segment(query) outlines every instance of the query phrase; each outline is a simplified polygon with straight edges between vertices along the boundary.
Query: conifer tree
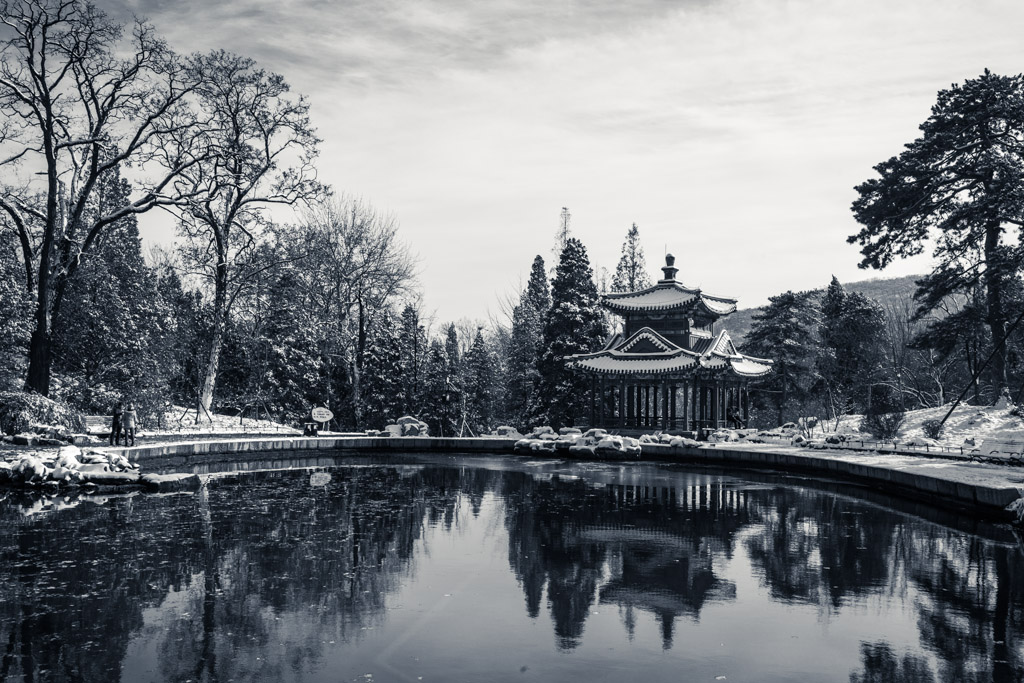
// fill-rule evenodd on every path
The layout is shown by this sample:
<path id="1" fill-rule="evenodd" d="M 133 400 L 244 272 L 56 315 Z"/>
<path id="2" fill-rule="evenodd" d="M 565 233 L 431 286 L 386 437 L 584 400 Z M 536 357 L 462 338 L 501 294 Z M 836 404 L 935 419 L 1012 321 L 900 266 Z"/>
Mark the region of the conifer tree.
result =
<path id="1" fill-rule="evenodd" d="M 137 222 L 133 213 L 115 222 L 97 237 L 92 249 L 81 256 L 76 277 L 68 282 L 59 309 L 60 320 L 54 325 L 53 346 L 53 370 L 63 378 L 58 395 L 85 410 L 105 412 L 118 400 L 133 400 L 142 414 L 163 406 L 166 371 L 161 354 L 165 339 L 161 301 L 157 294 L 155 275 L 144 262 Z M 131 188 L 115 168 L 99 184 L 94 194 L 96 204 L 89 212 L 100 214 L 128 202 Z"/>
<path id="2" fill-rule="evenodd" d="M 361 413 L 364 423 L 367 427 L 379 429 L 397 420 L 406 403 L 403 393 L 402 355 L 397 322 L 392 314 L 386 311 L 380 315 L 371 328 L 363 363 L 363 383 L 360 397 L 362 402 Z"/>
<path id="3" fill-rule="evenodd" d="M 769 375 L 761 386 L 763 391 L 771 392 L 776 409 L 778 425 L 783 424 L 785 412 L 790 401 L 804 398 L 813 381 L 815 313 L 809 294 L 788 292 L 769 298 L 769 304 L 754 316 L 752 328 L 746 339 L 746 349 L 751 355 L 765 357 L 774 361 L 774 372 Z"/>
<path id="4" fill-rule="evenodd" d="M 426 335 L 426 330 L 421 321 L 419 310 L 413 304 L 407 304 L 402 311 L 399 335 L 403 384 L 402 396 L 404 400 L 403 414 L 419 415 L 422 405 L 423 384 L 425 368 L 429 352 L 429 346 Z"/>
<path id="5" fill-rule="evenodd" d="M 465 358 L 467 381 L 466 390 L 467 418 L 478 434 L 489 432 L 494 428 L 496 375 L 493 355 L 483 335 L 482 330 L 478 329 L 473 344 Z"/>
<path id="6" fill-rule="evenodd" d="M 15 242 L 2 226 L 0 226 L 0 302 L 4 302 L 0 309 L 0 391 L 16 390 L 24 375 L 27 364 L 27 353 L 31 330 L 31 310 L 32 302 L 25 284 L 25 271 L 14 249 Z"/>
<path id="7" fill-rule="evenodd" d="M 985 318 L 995 351 L 991 365 L 992 379 L 997 395 L 1005 395 L 1009 387 L 1010 353 L 1007 342 L 1007 323 L 1015 310 L 1008 294 L 1024 266 L 1024 250 L 1019 248 L 1020 225 L 1024 222 L 1024 148 L 1019 142 L 1024 138 L 1024 75 L 1005 77 L 986 71 L 978 77 L 939 92 L 929 118 L 920 125 L 921 136 L 905 146 L 903 152 L 875 166 L 878 175 L 855 188 L 860 195 L 851 208 L 863 228 L 847 240 L 862 245 L 862 267 L 884 268 L 895 259 L 920 254 L 928 244 L 935 244 L 936 268 L 919 283 L 918 297 L 922 312 L 932 311 L 952 295 L 968 293 L 980 285 L 984 289 Z"/>
<path id="8" fill-rule="evenodd" d="M 543 320 L 551 305 L 550 293 L 543 259 L 539 255 L 534 258 L 529 281 L 513 311 L 506 373 L 506 409 L 507 415 L 516 426 L 525 429 L 530 415 L 531 408 L 537 405 L 537 389 L 539 382 L 539 374 L 537 366 L 543 335 Z"/>
<path id="9" fill-rule="evenodd" d="M 611 292 L 631 292 L 640 290 L 651 286 L 651 281 L 647 268 L 643 249 L 639 240 L 637 223 L 633 223 L 627 235 L 622 248 L 622 253 L 612 280 Z"/>
<path id="10" fill-rule="evenodd" d="M 452 375 L 453 365 L 444 345 L 437 338 L 431 341 L 425 369 L 423 405 L 421 419 L 428 424 L 431 434 L 439 436 L 452 436 L 458 434 L 461 423 L 461 392 L 457 385 L 457 378 Z"/>
<path id="11" fill-rule="evenodd" d="M 593 351 L 604 342 L 607 332 L 602 315 L 598 308 L 599 300 L 586 250 L 579 240 L 570 237 L 561 255 L 552 289 L 552 306 L 545 320 L 542 349 L 538 365 L 540 376 L 538 409 L 535 416 L 556 428 L 572 424 L 585 414 L 588 400 L 588 382 L 585 377 L 568 369 L 564 358 L 573 354 Z"/>

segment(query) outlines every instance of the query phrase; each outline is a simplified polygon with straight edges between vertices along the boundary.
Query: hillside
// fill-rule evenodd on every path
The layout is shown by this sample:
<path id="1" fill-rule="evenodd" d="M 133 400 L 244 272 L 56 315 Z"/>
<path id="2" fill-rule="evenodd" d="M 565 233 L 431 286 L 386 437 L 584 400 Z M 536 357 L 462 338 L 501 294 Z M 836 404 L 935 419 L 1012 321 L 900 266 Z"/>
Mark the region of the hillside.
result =
<path id="1" fill-rule="evenodd" d="M 885 308 L 890 304 L 896 304 L 904 297 L 912 295 L 916 288 L 915 281 L 921 278 L 921 274 L 901 277 L 884 279 L 878 278 L 849 283 L 842 283 L 846 290 L 860 293 L 876 301 Z M 728 330 L 736 343 L 741 345 L 752 326 L 754 316 L 761 308 L 750 308 L 738 310 L 722 320 L 718 327 L 723 327 Z M 821 288 L 814 291 L 820 296 L 823 292 L 828 283 L 824 283 Z"/>

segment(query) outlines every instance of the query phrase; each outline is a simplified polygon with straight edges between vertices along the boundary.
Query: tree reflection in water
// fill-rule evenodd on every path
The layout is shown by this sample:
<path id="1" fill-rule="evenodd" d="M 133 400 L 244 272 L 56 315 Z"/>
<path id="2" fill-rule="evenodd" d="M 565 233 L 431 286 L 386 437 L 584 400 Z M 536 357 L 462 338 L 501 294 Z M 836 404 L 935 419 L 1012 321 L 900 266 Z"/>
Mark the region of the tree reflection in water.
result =
<path id="1" fill-rule="evenodd" d="M 308 470 L 245 474 L 213 481 L 200 495 L 115 497 L 100 504 L 59 498 L 46 514 L 26 515 L 40 507 L 39 499 L 15 495 L 0 503 L 0 681 L 105 681 L 118 678 L 135 637 L 146 631 L 156 645 L 149 662 L 166 681 L 283 679 L 311 669 L 339 644 L 359 642 L 370 629 L 387 624 L 387 599 L 415 574 L 429 526 L 453 534 L 481 514 L 488 497 L 498 502 L 508 539 L 508 564 L 522 591 L 528 618 L 550 613 L 556 649 L 571 653 L 584 642 L 587 619 L 602 606 L 617 607 L 626 635 L 632 640 L 639 614 L 651 614 L 660 626 L 662 648 L 671 652 L 678 619 L 696 625 L 709 605 L 738 601 L 730 561 L 742 552 L 768 597 L 775 603 L 814 606 L 821 614 L 836 614 L 871 597 L 892 600 L 917 613 L 919 648 L 909 652 L 880 639 L 859 643 L 860 667 L 848 675 L 851 682 L 1024 681 L 1024 559 L 1011 539 L 989 540 L 828 493 L 770 482 L 766 486 L 709 474 L 626 468 L 597 476 L 561 477 L 528 470 L 457 467 L 428 461 L 422 464 L 337 467 L 326 487 L 310 487 Z"/>

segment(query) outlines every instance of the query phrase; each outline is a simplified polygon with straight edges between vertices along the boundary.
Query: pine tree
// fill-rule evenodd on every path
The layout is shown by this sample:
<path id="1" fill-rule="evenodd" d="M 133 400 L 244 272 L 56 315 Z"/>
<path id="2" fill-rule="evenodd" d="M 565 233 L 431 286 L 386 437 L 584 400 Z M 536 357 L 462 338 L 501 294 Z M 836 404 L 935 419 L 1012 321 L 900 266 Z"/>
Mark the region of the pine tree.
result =
<path id="1" fill-rule="evenodd" d="M 32 301 L 27 289 L 25 280 L 26 276 L 25 268 L 20 262 L 14 248 L 15 242 L 2 226 L 0 226 L 0 300 L 3 304 L 0 308 L 0 391 L 19 389 L 27 366 L 27 358 L 28 346 L 31 333 L 31 315 Z"/>
<path id="2" fill-rule="evenodd" d="M 100 234 L 90 251 L 82 255 L 75 278 L 70 280 L 61 303 L 59 323 L 54 325 L 53 350 L 53 370 L 63 378 L 56 394 L 88 411 L 106 412 L 115 401 L 125 400 L 135 401 L 141 415 L 163 408 L 166 369 L 161 362 L 160 350 L 163 346 L 165 332 L 161 325 L 164 315 L 157 292 L 155 275 L 144 262 L 135 214 L 129 214 Z M 97 204 L 90 210 L 98 214 L 129 202 L 130 186 L 116 171 L 102 179 L 95 195 Z"/>
<path id="3" fill-rule="evenodd" d="M 493 355 L 479 328 L 465 360 L 467 380 L 466 388 L 467 418 L 478 434 L 489 432 L 494 428 L 496 375 Z"/>
<path id="4" fill-rule="evenodd" d="M 627 235 L 622 248 L 622 253 L 612 280 L 611 292 L 631 292 L 641 290 L 651 286 L 651 280 L 648 273 L 643 249 L 639 240 L 637 223 L 633 223 Z"/>
<path id="5" fill-rule="evenodd" d="M 388 312 L 384 312 L 373 324 L 370 331 L 363 367 L 363 382 L 361 394 L 363 420 L 367 427 L 380 429 L 398 419 L 406 403 L 404 394 L 401 351 L 397 320 Z"/>
<path id="6" fill-rule="evenodd" d="M 513 311 L 506 373 L 506 413 L 516 426 L 525 429 L 533 406 L 537 405 L 537 390 L 539 383 L 539 374 L 537 366 L 543 335 L 543 320 L 551 305 L 544 260 L 538 255 L 534 260 L 529 281 Z"/>
<path id="7" fill-rule="evenodd" d="M 566 367 L 565 358 L 573 354 L 593 351 L 604 342 L 607 332 L 598 304 L 599 300 L 586 250 L 579 240 L 570 237 L 561 255 L 552 289 L 552 306 L 545 320 L 542 349 L 538 366 L 540 374 L 539 401 L 535 417 L 557 428 L 572 424 L 586 412 L 589 384 L 586 378 Z"/>
<path id="8" fill-rule="evenodd" d="M 559 224 L 556 232 L 554 245 L 552 251 L 553 261 L 557 261 L 571 236 L 571 215 L 567 207 L 562 207 L 559 219 Z M 554 278 L 554 272 L 553 270 L 550 277 Z"/>
<path id="9" fill-rule="evenodd" d="M 753 328 L 746 338 L 746 349 L 751 355 L 765 357 L 774 361 L 774 370 L 761 385 L 762 391 L 772 392 L 779 426 L 784 423 L 784 416 L 790 401 L 804 399 L 813 381 L 814 348 L 815 344 L 814 333 L 816 325 L 814 307 L 809 293 L 795 293 L 788 291 L 769 299 L 769 304 L 753 317 Z"/>
<path id="10" fill-rule="evenodd" d="M 1011 350 L 1006 342 L 1008 321 L 1016 317 L 1009 292 L 1024 269 L 1024 252 L 1012 237 L 1024 219 L 1024 149 L 1019 142 L 1024 136 L 1024 75 L 1000 76 L 987 71 L 978 77 L 939 92 L 929 118 L 920 125 L 921 137 L 906 145 L 901 153 L 875 166 L 878 175 L 855 188 L 860 195 L 852 207 L 856 219 L 864 227 L 847 241 L 862 245 L 862 267 L 883 268 L 895 259 L 920 254 L 928 244 L 935 244 L 936 267 L 919 285 L 918 298 L 924 313 L 933 310 L 954 294 L 967 294 L 978 285 L 984 289 L 985 319 L 994 348 L 991 373 L 996 395 L 1006 395 L 1010 384 Z"/>
<path id="11" fill-rule="evenodd" d="M 431 435 L 444 436 L 458 435 L 461 425 L 461 392 L 457 384 L 457 378 L 452 375 L 453 364 L 444 346 L 439 340 L 435 339 L 431 341 L 425 369 L 423 405 L 421 419 L 428 423 Z"/>
<path id="12" fill-rule="evenodd" d="M 399 335 L 403 384 L 402 396 L 404 400 L 403 414 L 419 415 L 422 407 L 423 382 L 429 349 L 425 328 L 421 322 L 419 310 L 411 304 L 407 304 L 402 311 Z"/>

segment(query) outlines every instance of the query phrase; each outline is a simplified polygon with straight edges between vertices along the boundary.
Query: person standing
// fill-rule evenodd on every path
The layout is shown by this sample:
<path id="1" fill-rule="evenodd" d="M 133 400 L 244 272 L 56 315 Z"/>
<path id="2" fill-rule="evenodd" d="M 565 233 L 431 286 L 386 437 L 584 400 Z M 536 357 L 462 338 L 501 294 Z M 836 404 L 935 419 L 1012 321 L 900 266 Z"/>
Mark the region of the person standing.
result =
<path id="1" fill-rule="evenodd" d="M 109 440 L 111 446 L 119 444 L 122 428 L 122 424 L 123 410 L 122 405 L 119 401 L 115 406 L 112 415 L 111 428 Z"/>
<path id="2" fill-rule="evenodd" d="M 129 437 L 131 441 L 131 446 L 135 445 L 136 426 L 137 420 L 137 414 L 135 408 L 134 403 L 130 402 L 127 409 L 123 414 L 123 421 L 125 446 L 129 446 Z"/>

